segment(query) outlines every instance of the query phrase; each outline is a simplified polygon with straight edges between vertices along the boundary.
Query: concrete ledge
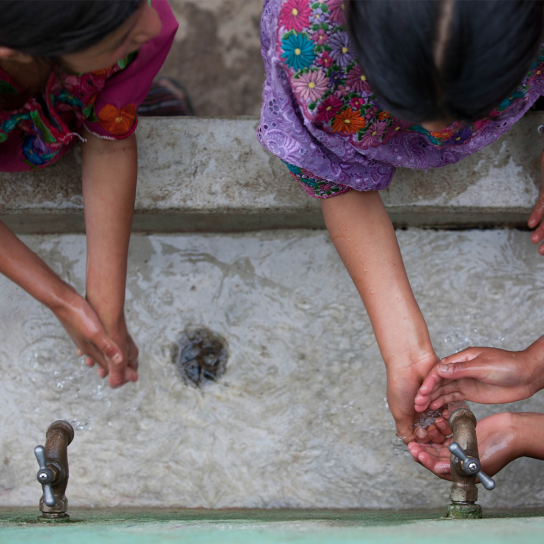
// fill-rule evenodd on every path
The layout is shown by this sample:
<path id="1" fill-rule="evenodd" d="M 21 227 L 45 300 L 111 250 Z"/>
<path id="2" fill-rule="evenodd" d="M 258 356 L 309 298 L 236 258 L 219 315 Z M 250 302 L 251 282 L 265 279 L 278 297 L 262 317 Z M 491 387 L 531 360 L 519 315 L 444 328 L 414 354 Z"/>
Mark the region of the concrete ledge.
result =
<path id="1" fill-rule="evenodd" d="M 142 119 L 138 131 L 139 159 L 139 181 L 134 227 L 136 232 L 237 231 L 282 228 L 324 228 L 319 202 L 305 195 L 280 161 L 263 150 L 255 138 L 257 119 L 162 118 L 158 119 Z M 534 112 L 524 117 L 513 129 L 491 146 L 457 164 L 428 172 L 399 169 L 391 188 L 381 193 L 396 226 L 418 226 L 439 228 L 487 226 L 524 226 L 538 195 L 540 182 L 539 159 L 544 139 L 536 130 L 544 121 L 544 113 Z M 42 171 L 30 173 L 0 173 L 0 218 L 18 233 L 82 232 L 84 228 L 80 175 L 80 156 L 78 147 L 58 164 Z"/>

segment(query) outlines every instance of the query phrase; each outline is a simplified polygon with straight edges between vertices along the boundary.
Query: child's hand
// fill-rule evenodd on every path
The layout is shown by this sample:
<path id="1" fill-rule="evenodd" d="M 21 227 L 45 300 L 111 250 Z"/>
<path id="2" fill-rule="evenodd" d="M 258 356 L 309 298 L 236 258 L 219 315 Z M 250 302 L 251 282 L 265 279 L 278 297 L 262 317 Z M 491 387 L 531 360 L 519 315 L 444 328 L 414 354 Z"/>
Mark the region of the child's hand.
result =
<path id="1" fill-rule="evenodd" d="M 415 399 L 415 410 L 420 413 L 428 408 L 438 409 L 450 402 L 465 400 L 484 404 L 507 403 L 521 400 L 531 397 L 538 389 L 542 378 L 539 374 L 538 361 L 531 348 L 520 352 L 511 352 L 494 348 L 469 348 L 461 352 L 443 359 L 434 367 L 421 386 Z"/>
<path id="2" fill-rule="evenodd" d="M 104 377 L 109 376 L 109 385 L 112 387 L 119 387 L 130 381 L 134 382 L 138 380 L 138 359 L 139 351 L 127 329 L 124 317 L 117 327 L 106 326 L 106 331 L 121 349 L 123 359 L 120 364 L 114 363 L 109 365 L 106 369 L 101 366 L 97 371 L 99 376 Z M 86 364 L 91 367 L 95 365 L 96 361 L 89 356 L 86 360 Z"/>
<path id="3" fill-rule="evenodd" d="M 513 460 L 521 456 L 520 432 L 513 423 L 513 414 L 507 413 L 502 413 L 482 419 L 478 422 L 476 428 L 479 453 L 482 469 L 486 474 L 493 476 Z M 439 477 L 446 480 L 451 480 L 450 455 L 448 448 L 452 441 L 451 437 L 442 444 L 420 444 L 413 442 L 407 446 L 415 461 L 419 463 Z"/>
<path id="4" fill-rule="evenodd" d="M 70 289 L 70 294 L 67 303 L 55 308 L 54 312 L 76 345 L 79 355 L 86 355 L 100 366 L 99 375 L 107 375 L 109 368 L 121 366 L 125 360 L 123 353 L 119 346 L 110 335 L 108 335 L 96 313 L 88 302 L 74 290 Z"/>
<path id="5" fill-rule="evenodd" d="M 536 244 L 541 242 L 544 238 L 544 222 L 542 221 L 544 217 L 544 182 L 543 181 L 539 198 L 537 203 L 528 221 L 528 227 L 537 229 L 531 234 L 531 241 Z M 540 160 L 542 175 L 542 179 L 544 179 L 544 150 L 541 155 Z M 539 253 L 544 256 L 544 244 L 541 244 L 539 248 Z"/>
<path id="6" fill-rule="evenodd" d="M 388 368 L 387 397 L 388 405 L 396 423 L 397 434 L 406 444 L 415 440 L 421 443 L 435 442 L 441 444 L 451 432 L 444 418 L 438 418 L 429 426 L 420 424 L 421 415 L 415 412 L 412 400 L 430 369 L 435 364 L 437 357 L 433 354 L 421 361 L 416 365 L 407 365 L 403 367 L 398 366 Z"/>

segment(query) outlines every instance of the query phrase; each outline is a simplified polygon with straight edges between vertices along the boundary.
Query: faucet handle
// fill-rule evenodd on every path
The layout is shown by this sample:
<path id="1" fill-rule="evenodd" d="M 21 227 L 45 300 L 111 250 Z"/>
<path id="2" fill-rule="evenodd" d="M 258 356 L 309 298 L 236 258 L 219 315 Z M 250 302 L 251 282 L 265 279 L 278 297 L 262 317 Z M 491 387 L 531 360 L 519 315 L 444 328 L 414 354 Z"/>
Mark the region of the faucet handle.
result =
<path id="1" fill-rule="evenodd" d="M 43 446 L 39 445 L 34 450 L 35 455 L 39 465 L 39 470 L 37 474 L 37 480 L 42 485 L 44 497 L 44 501 L 47 506 L 52 507 L 56 505 L 56 500 L 51 485 L 54 480 L 55 475 L 51 469 L 47 467 L 45 449 Z"/>
<path id="2" fill-rule="evenodd" d="M 496 484 L 494 480 L 482 471 L 480 462 L 478 458 L 468 456 L 457 442 L 452 442 L 448 448 L 450 452 L 460 460 L 462 469 L 467 475 L 476 475 L 484 487 L 488 490 L 494 489 Z"/>

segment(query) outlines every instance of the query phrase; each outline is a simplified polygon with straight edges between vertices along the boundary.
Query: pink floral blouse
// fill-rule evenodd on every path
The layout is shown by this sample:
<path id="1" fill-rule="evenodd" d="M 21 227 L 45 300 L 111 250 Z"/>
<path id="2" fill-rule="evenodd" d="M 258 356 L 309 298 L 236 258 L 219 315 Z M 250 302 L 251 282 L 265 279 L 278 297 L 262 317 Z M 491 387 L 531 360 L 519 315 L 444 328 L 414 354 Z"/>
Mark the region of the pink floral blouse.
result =
<path id="1" fill-rule="evenodd" d="M 161 33 L 155 38 L 144 44 L 138 51 L 109 68 L 88 73 L 77 74 L 58 66 L 52 72 L 46 85 L 46 92 L 40 97 L 30 99 L 21 109 L 10 112 L 0 112 L 0 171 L 22 171 L 42 168 L 59 160 L 80 137 L 79 133 L 83 127 L 99 138 L 115 140 L 126 138 L 133 134 L 137 126 L 137 109 L 148 93 L 151 84 L 169 52 L 178 24 L 166 0 L 151 0 L 152 6 L 158 13 L 162 23 Z M 7 74 L 0 69 L 0 93 L 16 94 L 22 91 Z"/>

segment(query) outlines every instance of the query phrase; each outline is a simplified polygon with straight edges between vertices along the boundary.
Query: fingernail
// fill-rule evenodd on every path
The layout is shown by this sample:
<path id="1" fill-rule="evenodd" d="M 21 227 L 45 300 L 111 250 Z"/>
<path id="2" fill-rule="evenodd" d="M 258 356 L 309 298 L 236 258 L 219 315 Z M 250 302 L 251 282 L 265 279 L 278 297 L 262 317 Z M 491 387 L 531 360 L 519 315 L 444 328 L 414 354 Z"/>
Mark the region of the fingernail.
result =
<path id="1" fill-rule="evenodd" d="M 444 429 L 446 428 L 446 424 L 444 420 L 438 419 L 435 422 L 435 423 L 440 429 Z"/>
<path id="2" fill-rule="evenodd" d="M 441 364 L 438 366 L 438 370 L 441 372 L 450 373 L 453 369 L 452 365 L 448 364 Z"/>
<path id="3" fill-rule="evenodd" d="M 122 356 L 120 354 L 116 354 L 113 358 L 113 362 L 117 364 L 120 364 L 122 361 Z"/>
<path id="4" fill-rule="evenodd" d="M 420 438 L 425 438 L 427 434 L 426 430 L 422 428 L 418 428 L 418 429 L 415 434 Z"/>

